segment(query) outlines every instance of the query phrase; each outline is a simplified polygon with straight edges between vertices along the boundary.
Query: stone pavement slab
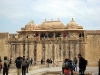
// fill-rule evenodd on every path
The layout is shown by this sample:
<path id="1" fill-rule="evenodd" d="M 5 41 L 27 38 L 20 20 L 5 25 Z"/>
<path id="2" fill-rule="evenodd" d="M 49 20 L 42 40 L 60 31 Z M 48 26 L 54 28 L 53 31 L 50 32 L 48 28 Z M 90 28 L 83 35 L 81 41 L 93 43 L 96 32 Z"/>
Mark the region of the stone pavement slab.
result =
<path id="1" fill-rule="evenodd" d="M 44 73 L 50 71 L 62 71 L 62 68 L 60 67 L 50 67 L 46 68 L 43 68 L 35 70 L 28 71 L 30 72 L 25 75 L 33 75 L 37 74 L 38 75 L 40 73 Z M 98 67 L 87 67 L 86 72 L 92 73 L 92 75 L 97 75 L 98 73 Z M 11 73 L 13 74 L 8 74 L 11 75 L 18 75 L 15 73 Z M 79 68 L 78 69 L 79 71 Z M 2 74 L 1 73 L 1 75 L 2 75 Z"/>

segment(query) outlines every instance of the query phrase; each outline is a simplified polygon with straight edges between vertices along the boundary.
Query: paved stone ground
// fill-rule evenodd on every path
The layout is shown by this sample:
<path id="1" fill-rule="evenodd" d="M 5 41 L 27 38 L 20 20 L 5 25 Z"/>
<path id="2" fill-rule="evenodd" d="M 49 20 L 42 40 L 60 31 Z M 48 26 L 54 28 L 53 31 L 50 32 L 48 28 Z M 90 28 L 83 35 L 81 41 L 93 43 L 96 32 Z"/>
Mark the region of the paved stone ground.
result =
<path id="1" fill-rule="evenodd" d="M 51 67 L 47 68 L 43 68 L 35 70 L 28 71 L 30 72 L 25 75 L 30 75 L 39 73 L 43 73 L 47 71 L 61 71 L 63 69 L 60 67 Z M 87 67 L 86 72 L 92 73 L 92 75 L 98 75 L 98 67 Z M 18 75 L 15 73 L 10 73 L 12 74 L 8 74 L 11 75 Z M 79 69 L 78 68 L 78 70 L 79 70 Z M 1 73 L 1 75 L 2 75 L 2 74 Z"/>

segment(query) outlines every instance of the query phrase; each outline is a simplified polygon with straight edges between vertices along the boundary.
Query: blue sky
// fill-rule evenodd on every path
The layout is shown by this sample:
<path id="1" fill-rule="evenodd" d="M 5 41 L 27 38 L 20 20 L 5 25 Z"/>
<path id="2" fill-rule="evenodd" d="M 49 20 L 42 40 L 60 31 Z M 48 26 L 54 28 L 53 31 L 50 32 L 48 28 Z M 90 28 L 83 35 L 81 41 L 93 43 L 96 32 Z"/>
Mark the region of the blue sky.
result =
<path id="1" fill-rule="evenodd" d="M 73 17 L 75 21 L 78 25 L 83 26 L 84 29 L 87 30 L 100 30 L 100 0 L 0 0 L 0 32 L 2 32 L 17 33 L 15 32 L 21 29 L 21 27 L 25 27 L 25 25 L 31 20 L 29 19 L 33 20 L 36 25 L 40 24 L 40 23 L 44 22 L 45 19 L 49 21 L 53 18 L 53 20 L 58 20 L 59 17 L 61 21 L 64 25 L 65 25 L 70 22 Z"/>

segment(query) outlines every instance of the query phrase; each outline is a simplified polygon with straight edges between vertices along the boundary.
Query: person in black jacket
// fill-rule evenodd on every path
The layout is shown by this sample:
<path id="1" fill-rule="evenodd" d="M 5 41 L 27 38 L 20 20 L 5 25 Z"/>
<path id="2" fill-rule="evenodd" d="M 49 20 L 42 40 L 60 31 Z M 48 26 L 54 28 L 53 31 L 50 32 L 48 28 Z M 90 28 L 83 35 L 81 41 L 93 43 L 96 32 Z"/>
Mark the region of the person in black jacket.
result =
<path id="1" fill-rule="evenodd" d="M 86 65 L 85 61 L 87 61 L 80 55 L 82 54 L 78 54 L 79 62 L 79 75 L 84 75 L 85 69 L 86 69 Z"/>
<path id="2" fill-rule="evenodd" d="M 21 57 L 17 57 L 16 61 L 15 61 L 17 69 L 17 75 L 20 75 L 21 73 L 21 71 L 22 61 Z"/>
<path id="3" fill-rule="evenodd" d="M 6 56 L 4 58 L 3 69 L 3 75 L 6 75 L 4 74 L 8 75 L 9 65 L 9 63 Z"/>
<path id="4" fill-rule="evenodd" d="M 100 60 L 99 58 L 98 64 L 99 70 L 98 75 L 100 75 Z"/>

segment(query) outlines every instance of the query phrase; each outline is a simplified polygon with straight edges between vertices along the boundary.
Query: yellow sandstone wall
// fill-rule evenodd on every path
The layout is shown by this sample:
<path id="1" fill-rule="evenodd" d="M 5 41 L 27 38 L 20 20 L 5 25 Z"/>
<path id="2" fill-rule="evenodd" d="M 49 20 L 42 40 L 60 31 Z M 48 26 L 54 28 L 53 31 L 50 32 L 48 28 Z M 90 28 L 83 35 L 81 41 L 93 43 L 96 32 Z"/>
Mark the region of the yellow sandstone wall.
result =
<path id="1" fill-rule="evenodd" d="M 88 66 L 97 66 L 98 65 L 98 61 L 100 58 L 100 35 L 87 35 L 85 47 L 85 57 L 88 61 Z"/>
<path id="2" fill-rule="evenodd" d="M 9 48 L 7 47 L 9 47 L 7 43 L 6 45 L 6 42 L 7 38 L 0 38 L 0 55 L 3 61 L 4 56 L 9 56 Z"/>

